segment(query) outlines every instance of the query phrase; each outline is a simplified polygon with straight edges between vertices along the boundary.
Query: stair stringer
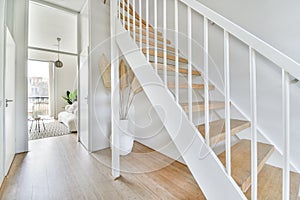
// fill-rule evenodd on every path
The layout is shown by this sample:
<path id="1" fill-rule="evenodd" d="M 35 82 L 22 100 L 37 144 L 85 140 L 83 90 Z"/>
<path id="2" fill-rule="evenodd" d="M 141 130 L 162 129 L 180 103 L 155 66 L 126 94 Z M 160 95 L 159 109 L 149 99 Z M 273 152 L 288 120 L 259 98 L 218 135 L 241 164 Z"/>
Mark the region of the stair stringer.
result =
<path id="1" fill-rule="evenodd" d="M 160 120 L 165 122 L 164 126 L 194 177 L 207 199 L 217 200 L 220 199 L 246 199 L 244 194 L 232 178 L 233 177 L 228 176 L 222 164 L 214 153 L 211 148 L 206 145 L 204 140 L 196 128 L 187 118 L 180 105 L 175 102 L 172 95 L 164 85 L 160 78 L 154 71 L 151 65 L 147 62 L 145 57 L 128 33 L 125 32 L 120 22 L 116 22 L 116 28 L 120 34 L 115 37 L 119 48 L 122 54 L 133 71 L 140 84 L 149 100 L 154 107 Z M 165 110 L 164 114 L 161 110 Z"/>

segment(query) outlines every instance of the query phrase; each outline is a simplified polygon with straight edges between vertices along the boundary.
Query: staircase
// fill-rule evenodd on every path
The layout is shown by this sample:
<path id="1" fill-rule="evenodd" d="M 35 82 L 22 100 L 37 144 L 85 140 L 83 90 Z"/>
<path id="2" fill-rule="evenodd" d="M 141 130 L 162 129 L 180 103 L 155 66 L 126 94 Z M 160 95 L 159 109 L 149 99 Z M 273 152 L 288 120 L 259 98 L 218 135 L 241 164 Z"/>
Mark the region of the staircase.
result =
<path id="1" fill-rule="evenodd" d="M 119 18 L 122 23 L 123 28 L 127 30 L 130 34 L 132 39 L 140 49 L 145 56 L 145 59 L 149 58 L 148 62 L 150 63 L 153 69 L 157 70 L 163 81 L 167 75 L 168 77 L 167 87 L 172 94 L 177 87 L 179 93 L 189 93 L 191 90 L 197 94 L 201 100 L 193 101 L 192 103 L 180 102 L 180 99 L 177 100 L 182 110 L 186 115 L 190 117 L 189 112 L 200 113 L 206 112 L 207 107 L 211 113 L 226 109 L 226 102 L 209 100 L 209 105 L 205 104 L 205 97 L 204 92 L 206 83 L 200 82 L 194 83 L 189 80 L 199 80 L 202 76 L 205 81 L 204 73 L 190 63 L 188 58 L 178 51 L 179 55 L 177 55 L 177 49 L 168 38 L 164 38 L 165 33 L 154 30 L 155 28 L 140 17 L 135 8 L 125 0 L 119 3 Z M 257 166 L 256 170 L 257 176 L 257 197 L 251 198 L 251 190 L 253 173 L 252 168 L 253 162 L 251 157 L 253 146 L 251 140 L 239 139 L 234 143 L 230 143 L 231 176 L 244 194 L 249 199 L 282 199 L 282 170 L 278 168 L 265 164 L 275 150 L 274 145 L 257 142 Z M 216 146 L 220 146 L 226 144 L 226 118 L 209 119 L 209 130 L 207 134 L 206 127 L 207 123 L 200 124 L 196 124 L 195 127 L 199 135 L 205 140 L 209 141 L 209 145 L 212 149 Z M 237 134 L 242 131 L 249 129 L 252 125 L 250 121 L 242 119 L 229 119 L 231 139 L 238 138 Z M 299 192 L 300 180 L 300 174 L 290 172 L 291 186 L 288 198 L 297 200 Z M 217 156 L 219 160 L 223 165 L 226 170 L 226 160 L 228 155 L 225 150 Z M 183 81 L 175 83 L 169 76 L 176 76 L 176 72 L 181 77 L 185 77 L 190 76 L 187 81 Z M 216 86 L 209 82 L 207 89 L 210 94 L 216 92 Z M 205 138 L 208 134 L 209 138 Z M 190 167 L 189 163 L 186 164 Z"/>

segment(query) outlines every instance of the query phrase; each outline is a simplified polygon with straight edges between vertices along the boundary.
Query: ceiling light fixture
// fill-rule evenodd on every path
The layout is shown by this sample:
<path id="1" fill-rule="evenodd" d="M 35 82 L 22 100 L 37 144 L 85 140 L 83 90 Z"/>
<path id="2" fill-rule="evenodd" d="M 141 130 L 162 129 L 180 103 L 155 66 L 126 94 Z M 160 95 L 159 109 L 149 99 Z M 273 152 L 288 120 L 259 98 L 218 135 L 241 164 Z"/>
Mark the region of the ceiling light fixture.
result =
<path id="1" fill-rule="evenodd" d="M 57 38 L 58 44 L 58 59 L 55 63 L 55 66 L 58 68 L 62 68 L 63 67 L 63 63 L 61 62 L 59 58 L 60 58 L 60 53 L 59 55 L 60 49 L 60 44 L 61 38 Z"/>

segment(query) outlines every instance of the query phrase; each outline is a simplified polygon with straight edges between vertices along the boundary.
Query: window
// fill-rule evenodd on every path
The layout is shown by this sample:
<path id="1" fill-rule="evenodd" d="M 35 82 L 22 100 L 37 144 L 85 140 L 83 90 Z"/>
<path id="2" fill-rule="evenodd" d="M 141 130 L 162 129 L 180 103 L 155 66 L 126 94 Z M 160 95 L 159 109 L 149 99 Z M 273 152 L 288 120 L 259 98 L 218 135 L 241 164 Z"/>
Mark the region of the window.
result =
<path id="1" fill-rule="evenodd" d="M 50 92 L 49 63 L 45 62 L 35 61 L 28 61 L 28 114 L 31 116 L 45 115 L 49 115 L 50 105 L 49 106 Z"/>

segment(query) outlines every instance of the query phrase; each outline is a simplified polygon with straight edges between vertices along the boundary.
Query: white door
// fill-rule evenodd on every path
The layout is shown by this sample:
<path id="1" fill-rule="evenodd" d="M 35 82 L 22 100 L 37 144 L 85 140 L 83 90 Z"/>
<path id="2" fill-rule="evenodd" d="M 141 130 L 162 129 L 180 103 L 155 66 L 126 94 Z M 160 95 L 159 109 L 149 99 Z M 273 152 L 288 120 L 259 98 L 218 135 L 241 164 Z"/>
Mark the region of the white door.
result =
<path id="1" fill-rule="evenodd" d="M 15 155 L 15 140 L 16 136 L 15 129 L 15 43 L 8 29 L 6 29 L 6 33 L 5 64 L 5 109 L 5 130 L 4 135 L 5 141 L 4 139 L 5 153 L 5 175 L 7 175 Z"/>
<path id="2" fill-rule="evenodd" d="M 80 75 L 79 82 L 79 112 L 80 110 L 79 117 L 79 124 L 80 124 L 79 128 L 79 132 L 80 142 L 84 145 L 87 150 L 91 150 L 89 148 L 89 112 L 88 105 L 89 91 L 88 93 L 89 87 L 89 71 L 88 52 L 88 48 L 84 48 L 86 49 L 80 54 L 80 64 L 79 77 Z"/>
<path id="3" fill-rule="evenodd" d="M 4 56 L 4 39 L 5 31 L 4 27 L 5 3 L 4 1 L 0 1 L 0 188 L 3 180 L 4 178 L 4 139 L 3 133 L 4 135 L 4 100 L 4 78 L 3 80 L 4 74 L 4 62 L 3 64 Z"/>

